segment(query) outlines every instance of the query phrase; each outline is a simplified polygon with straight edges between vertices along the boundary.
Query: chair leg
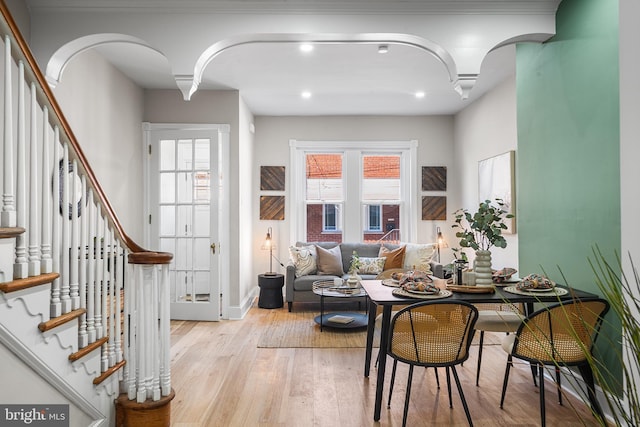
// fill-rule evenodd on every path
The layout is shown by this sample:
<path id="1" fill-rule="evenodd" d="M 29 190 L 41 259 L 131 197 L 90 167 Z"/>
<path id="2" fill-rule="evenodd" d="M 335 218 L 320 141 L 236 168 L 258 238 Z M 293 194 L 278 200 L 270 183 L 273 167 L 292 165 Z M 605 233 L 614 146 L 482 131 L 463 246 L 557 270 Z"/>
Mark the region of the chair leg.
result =
<path id="1" fill-rule="evenodd" d="M 402 426 L 405 427 L 406 425 L 410 395 L 411 387 L 413 372 L 413 365 L 409 365 L 409 370 L 407 386 L 405 401 L 404 411 L 403 416 L 403 421 Z"/>
<path id="2" fill-rule="evenodd" d="M 448 366 L 446 368 L 446 373 L 447 387 L 449 400 L 450 408 L 452 408 L 452 396 L 451 391 L 450 374 L 450 370 Z"/>
<path id="3" fill-rule="evenodd" d="M 505 373 L 504 377 L 502 390 L 500 403 L 500 407 L 502 410 L 506 392 L 508 381 L 509 375 L 512 364 L 512 357 L 513 356 L 509 355 L 507 361 Z"/>
<path id="4" fill-rule="evenodd" d="M 395 379 L 397 364 L 397 359 L 394 359 L 392 373 L 390 381 L 390 385 L 388 401 L 387 407 L 390 408 L 390 406 Z"/>
<path id="5" fill-rule="evenodd" d="M 559 366 L 555 366 L 556 386 L 557 386 L 558 398 L 559 404 L 561 405 L 563 404 L 562 400 L 561 385 L 561 375 L 560 368 Z"/>
<path id="6" fill-rule="evenodd" d="M 438 390 L 439 388 L 440 390 L 440 384 L 438 372 L 436 367 L 434 367 L 435 377 Z"/>
<path id="7" fill-rule="evenodd" d="M 539 375 L 539 387 L 540 401 L 541 423 L 541 427 L 546 427 L 545 399 L 544 375 L 544 365 L 540 363 L 538 367 Z"/>
<path id="8" fill-rule="evenodd" d="M 533 382 L 536 387 L 538 386 L 537 381 L 537 368 L 535 364 L 531 363 L 530 362 L 530 367 L 532 372 Z M 543 380 L 543 378 L 540 379 Z"/>
<path id="9" fill-rule="evenodd" d="M 483 343 L 484 335 L 484 331 L 480 331 L 480 336 L 479 340 L 478 353 L 477 370 L 476 377 L 476 386 L 480 385 L 479 384 L 479 380 L 481 364 L 482 357 Z"/>
<path id="10" fill-rule="evenodd" d="M 595 394 L 595 388 L 593 372 L 590 365 L 587 364 L 583 365 L 579 365 L 578 367 L 581 375 L 587 386 L 588 395 L 592 410 L 592 411 L 596 417 L 602 423 L 605 419 L 604 414 Z"/>
<path id="11" fill-rule="evenodd" d="M 470 427 L 474 426 L 473 425 L 469 410 L 460 382 L 455 366 L 451 366 L 451 369 L 453 372 L 454 379 L 462 402 L 465 413 Z"/>

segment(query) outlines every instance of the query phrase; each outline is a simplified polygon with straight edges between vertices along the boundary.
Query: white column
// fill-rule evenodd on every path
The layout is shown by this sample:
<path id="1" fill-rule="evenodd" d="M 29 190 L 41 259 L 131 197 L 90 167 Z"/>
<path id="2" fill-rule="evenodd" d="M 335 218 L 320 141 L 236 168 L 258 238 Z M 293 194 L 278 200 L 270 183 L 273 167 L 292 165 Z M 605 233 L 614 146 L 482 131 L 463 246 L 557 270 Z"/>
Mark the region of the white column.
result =
<path id="1" fill-rule="evenodd" d="M 96 332 L 96 338 L 99 339 L 104 337 L 101 312 L 102 308 L 101 300 L 102 294 L 102 287 L 104 286 L 104 282 L 102 266 L 103 261 L 102 257 L 103 251 L 103 243 L 101 232 L 101 223 L 102 219 L 100 211 L 100 206 L 96 204 L 95 221 L 95 264 L 94 308 L 94 320 Z"/>
<path id="2" fill-rule="evenodd" d="M 26 228 L 26 206 L 27 192 L 26 179 L 27 175 L 26 164 L 25 109 L 25 96 L 24 89 L 25 85 L 24 76 L 24 63 L 19 61 L 18 105 L 17 154 L 17 163 L 16 170 L 17 174 L 16 199 L 16 225 L 22 228 Z M 14 280 L 28 277 L 28 267 L 26 245 L 27 238 L 24 233 L 16 236 L 15 251 L 15 259 L 13 275 Z"/>
<path id="3" fill-rule="evenodd" d="M 60 216 L 59 212 L 60 206 L 60 200 L 59 196 L 60 192 L 59 165 L 61 147 L 59 139 L 59 129 L 56 125 L 54 129 L 54 150 L 52 162 L 53 164 L 53 183 L 52 187 L 53 201 L 53 206 L 51 214 L 52 228 L 52 268 L 53 272 L 60 272 L 60 246 L 61 242 L 60 231 Z M 59 317 L 62 313 L 62 306 L 60 297 L 61 279 L 57 277 L 52 284 L 50 316 L 52 318 Z"/>
<path id="4" fill-rule="evenodd" d="M 109 309 L 107 304 L 111 301 L 110 292 L 111 285 L 109 282 L 108 261 L 109 257 L 110 243 L 108 231 L 108 225 L 107 218 L 103 217 L 103 226 L 102 265 L 102 317 L 101 321 L 103 333 L 103 337 L 108 335 L 109 331 L 109 325 L 107 317 Z M 102 372 L 105 372 L 109 366 L 109 359 L 108 355 L 109 351 L 109 344 L 108 342 L 102 347 L 101 368 Z"/>
<path id="5" fill-rule="evenodd" d="M 79 285 L 79 307 L 87 309 L 88 304 L 87 291 L 88 287 L 87 278 L 87 268 L 89 261 L 89 255 L 87 251 L 87 241 L 89 210 L 89 205 L 87 204 L 80 219 L 80 240 L 79 244 L 80 248 L 79 255 L 79 275 L 78 279 Z M 79 340 L 79 348 L 86 347 L 89 343 L 87 329 L 88 310 L 80 317 Z M 84 175 L 81 179 L 82 194 L 86 195 L 86 178 Z"/>
<path id="6" fill-rule="evenodd" d="M 45 105 L 43 108 L 43 120 L 42 151 L 41 190 L 40 188 L 42 210 L 41 221 L 41 273 L 48 273 L 52 272 L 51 240 L 51 226 L 54 213 L 51 207 L 51 199 L 52 201 L 50 176 L 52 171 L 50 166 L 52 162 L 50 155 L 50 147 L 49 132 L 50 128 L 48 114 L 48 109 Z"/>
<path id="7" fill-rule="evenodd" d="M 165 264 L 161 266 L 161 274 L 159 300 L 160 312 L 159 316 L 160 336 L 160 357 L 161 361 L 160 372 L 160 383 L 162 396 L 168 396 L 171 392 L 171 380 L 170 365 L 171 361 L 170 352 L 170 309 L 169 286 L 170 282 L 169 277 L 169 265 Z"/>
<path id="8" fill-rule="evenodd" d="M 70 223 L 69 219 L 70 215 L 69 202 L 70 189 L 69 174 L 69 160 L 68 143 L 63 143 L 62 176 L 61 184 L 62 188 L 61 192 L 62 196 L 61 204 L 62 208 L 61 229 L 61 268 L 60 272 L 61 284 L 61 294 L 62 312 L 67 313 L 71 311 L 70 284 L 70 254 L 69 252 L 71 243 L 70 240 Z"/>
<path id="9" fill-rule="evenodd" d="M 96 212 L 96 208 L 93 203 L 93 191 L 89 191 L 89 199 L 87 203 L 87 210 L 88 234 L 87 238 L 88 242 L 87 255 L 87 334 L 89 338 L 89 344 L 96 342 L 96 322 L 95 315 L 96 289 Z"/>
<path id="10" fill-rule="evenodd" d="M 69 187 L 64 189 L 66 193 L 68 189 L 71 206 L 70 235 L 70 254 L 69 269 L 70 291 L 71 309 L 74 310 L 80 307 L 78 275 L 79 265 L 79 222 L 78 215 L 79 211 L 78 200 L 76 200 L 76 185 L 80 183 L 79 178 L 77 161 L 73 159 L 70 183 Z M 79 200 L 83 200 L 81 195 Z"/>
<path id="11" fill-rule="evenodd" d="M 2 211 L 0 215 L 0 225 L 3 227 L 15 227 L 17 222 L 16 216 L 14 194 L 14 171 L 13 134 L 12 129 L 13 129 L 12 80 L 12 67 L 13 61 L 11 55 L 11 43 L 8 34 L 4 40 L 5 45 L 4 66 L 4 107 L 3 118 L 4 122 L 3 145 L 3 202 Z"/>
<path id="12" fill-rule="evenodd" d="M 28 272 L 28 276 L 32 277 L 40 275 L 41 271 L 41 265 L 39 241 L 40 241 L 40 230 L 38 220 L 38 204 L 39 188 L 38 173 L 42 173 L 42 170 L 38 169 L 38 159 L 37 120 L 37 109 L 38 105 L 36 97 L 36 87 L 34 83 L 31 83 L 30 90 L 31 90 L 30 139 L 30 161 L 29 174 L 30 178 L 29 185 L 29 221 Z"/>

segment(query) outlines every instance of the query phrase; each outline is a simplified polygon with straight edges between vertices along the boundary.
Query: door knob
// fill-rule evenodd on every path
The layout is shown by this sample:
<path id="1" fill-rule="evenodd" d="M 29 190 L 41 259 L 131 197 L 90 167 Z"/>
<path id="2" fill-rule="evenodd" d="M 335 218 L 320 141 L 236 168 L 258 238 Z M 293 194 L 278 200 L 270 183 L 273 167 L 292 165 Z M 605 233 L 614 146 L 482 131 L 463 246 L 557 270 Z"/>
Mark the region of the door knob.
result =
<path id="1" fill-rule="evenodd" d="M 216 252 L 216 245 L 217 244 L 213 243 L 210 245 L 211 251 L 212 249 L 212 254 L 215 254 Z"/>

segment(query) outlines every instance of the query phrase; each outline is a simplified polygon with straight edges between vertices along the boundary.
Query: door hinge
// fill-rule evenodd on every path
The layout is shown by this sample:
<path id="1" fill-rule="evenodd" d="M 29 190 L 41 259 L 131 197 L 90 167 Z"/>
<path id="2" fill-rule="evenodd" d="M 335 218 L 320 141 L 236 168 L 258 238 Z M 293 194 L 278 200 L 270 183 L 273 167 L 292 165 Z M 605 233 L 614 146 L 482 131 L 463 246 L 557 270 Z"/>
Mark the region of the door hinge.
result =
<path id="1" fill-rule="evenodd" d="M 148 223 L 151 224 L 152 219 L 152 215 L 150 214 L 149 213 L 148 219 Z"/>
<path id="2" fill-rule="evenodd" d="M 152 153 L 152 147 L 150 143 L 148 146 L 148 154 L 151 155 Z"/>

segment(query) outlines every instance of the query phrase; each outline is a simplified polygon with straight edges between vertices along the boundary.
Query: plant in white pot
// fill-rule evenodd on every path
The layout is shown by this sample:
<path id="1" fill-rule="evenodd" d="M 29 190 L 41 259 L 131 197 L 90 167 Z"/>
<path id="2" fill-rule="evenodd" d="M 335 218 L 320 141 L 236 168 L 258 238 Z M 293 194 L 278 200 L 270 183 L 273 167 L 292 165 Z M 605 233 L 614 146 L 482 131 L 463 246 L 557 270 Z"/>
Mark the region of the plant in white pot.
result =
<path id="1" fill-rule="evenodd" d="M 506 219 L 513 218 L 514 214 L 510 214 L 504 209 L 505 204 L 502 199 L 495 199 L 494 201 L 486 200 L 480 203 L 477 212 L 472 214 L 466 209 L 460 209 L 455 212 L 455 224 L 451 227 L 457 230 L 456 235 L 462 248 L 468 247 L 475 250 L 476 256 L 474 269 L 476 278 L 476 285 L 492 285 L 491 255 L 490 248 L 495 247 L 505 248 L 507 244 L 502 232 L 508 228 L 505 223 Z"/>

